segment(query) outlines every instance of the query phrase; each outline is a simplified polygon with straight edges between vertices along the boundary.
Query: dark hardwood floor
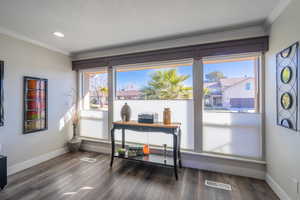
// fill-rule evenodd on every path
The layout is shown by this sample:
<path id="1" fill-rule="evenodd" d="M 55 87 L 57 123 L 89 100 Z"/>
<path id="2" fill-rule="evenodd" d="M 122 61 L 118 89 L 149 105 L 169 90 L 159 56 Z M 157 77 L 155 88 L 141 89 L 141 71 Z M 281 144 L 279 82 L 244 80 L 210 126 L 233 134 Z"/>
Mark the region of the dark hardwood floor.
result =
<path id="1" fill-rule="evenodd" d="M 253 179 L 185 168 L 180 170 L 178 182 L 174 179 L 173 171 L 166 168 L 151 166 L 119 159 L 115 160 L 113 168 L 109 168 L 110 156 L 101 154 L 88 152 L 81 152 L 73 154 L 68 153 L 46 162 L 16 174 L 8 178 L 8 185 L 4 190 L 0 191 L 0 200 L 59 200 L 63 199 L 86 200 L 146 200 L 175 200 L 179 199 L 188 200 L 275 200 L 278 199 L 269 187 L 264 181 Z M 205 179 L 231 184 L 233 191 L 226 191 L 218 189 L 210 188 L 204 185 Z M 79 160 L 86 156 L 98 159 L 96 163 L 88 163 Z"/>

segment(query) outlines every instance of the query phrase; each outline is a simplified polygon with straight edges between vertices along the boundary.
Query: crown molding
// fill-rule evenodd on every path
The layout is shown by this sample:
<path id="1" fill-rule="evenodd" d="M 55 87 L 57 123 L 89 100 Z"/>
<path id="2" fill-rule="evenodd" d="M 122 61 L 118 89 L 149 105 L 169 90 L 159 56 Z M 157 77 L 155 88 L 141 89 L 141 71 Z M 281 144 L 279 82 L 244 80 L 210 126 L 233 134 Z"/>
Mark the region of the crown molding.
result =
<path id="1" fill-rule="evenodd" d="M 53 51 L 61 53 L 68 56 L 70 55 L 70 52 L 63 50 L 57 48 L 38 41 L 30 38 L 21 34 L 15 32 L 6 28 L 0 27 L 0 33 L 23 41 L 39 46 Z"/>
<path id="2" fill-rule="evenodd" d="M 267 26 L 269 26 L 279 17 L 289 4 L 292 0 L 280 0 L 279 2 L 274 8 L 267 18 L 266 23 Z"/>

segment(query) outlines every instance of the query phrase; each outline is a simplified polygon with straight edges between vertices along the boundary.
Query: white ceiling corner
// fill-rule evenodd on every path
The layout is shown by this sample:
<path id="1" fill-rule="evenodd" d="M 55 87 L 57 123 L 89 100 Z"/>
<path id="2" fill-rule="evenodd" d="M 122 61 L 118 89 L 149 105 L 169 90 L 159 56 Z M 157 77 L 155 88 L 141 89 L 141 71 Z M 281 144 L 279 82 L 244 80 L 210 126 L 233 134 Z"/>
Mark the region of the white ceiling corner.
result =
<path id="1" fill-rule="evenodd" d="M 269 15 L 266 22 L 267 22 L 267 25 L 271 25 L 281 14 L 289 4 L 292 1 L 290 0 L 280 0 Z"/>
<path id="2" fill-rule="evenodd" d="M 61 53 L 65 55 L 69 56 L 71 53 L 67 51 L 59 49 L 55 47 L 39 41 L 33 39 L 18 33 L 14 31 L 12 31 L 6 28 L 0 27 L 0 34 L 3 34 L 20 40 L 36 45 L 53 51 Z"/>

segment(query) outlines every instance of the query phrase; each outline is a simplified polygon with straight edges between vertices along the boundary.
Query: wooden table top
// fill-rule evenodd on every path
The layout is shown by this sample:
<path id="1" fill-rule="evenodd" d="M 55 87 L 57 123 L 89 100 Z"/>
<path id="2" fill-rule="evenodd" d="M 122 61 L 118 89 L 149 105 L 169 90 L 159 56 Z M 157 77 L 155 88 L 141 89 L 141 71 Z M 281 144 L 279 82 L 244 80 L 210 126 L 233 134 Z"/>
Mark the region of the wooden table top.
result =
<path id="1" fill-rule="evenodd" d="M 179 128 L 181 125 L 181 123 L 177 123 L 165 124 L 161 122 L 155 123 L 140 123 L 136 121 L 127 121 L 129 122 L 121 121 L 115 121 L 117 122 L 113 122 L 113 124 L 120 125 L 125 125 L 136 126 L 151 127 L 168 128 Z"/>

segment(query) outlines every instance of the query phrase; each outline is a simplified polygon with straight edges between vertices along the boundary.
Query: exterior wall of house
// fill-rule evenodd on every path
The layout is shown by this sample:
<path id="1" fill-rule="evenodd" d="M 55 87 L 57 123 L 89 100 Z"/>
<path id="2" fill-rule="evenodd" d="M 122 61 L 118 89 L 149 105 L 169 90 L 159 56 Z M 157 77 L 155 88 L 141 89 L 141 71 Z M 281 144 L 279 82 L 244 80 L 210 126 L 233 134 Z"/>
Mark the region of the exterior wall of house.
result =
<path id="1" fill-rule="evenodd" d="M 255 91 L 254 93 L 255 87 L 255 80 L 253 79 L 249 79 L 247 80 L 242 82 L 238 84 L 232 86 L 222 91 L 222 101 L 223 107 L 227 107 L 228 108 L 232 107 L 231 103 L 231 99 L 248 99 L 255 98 Z M 250 88 L 248 91 L 246 88 L 247 86 L 245 85 L 250 84 Z M 241 104 L 243 104 L 243 100 L 241 100 Z"/>

